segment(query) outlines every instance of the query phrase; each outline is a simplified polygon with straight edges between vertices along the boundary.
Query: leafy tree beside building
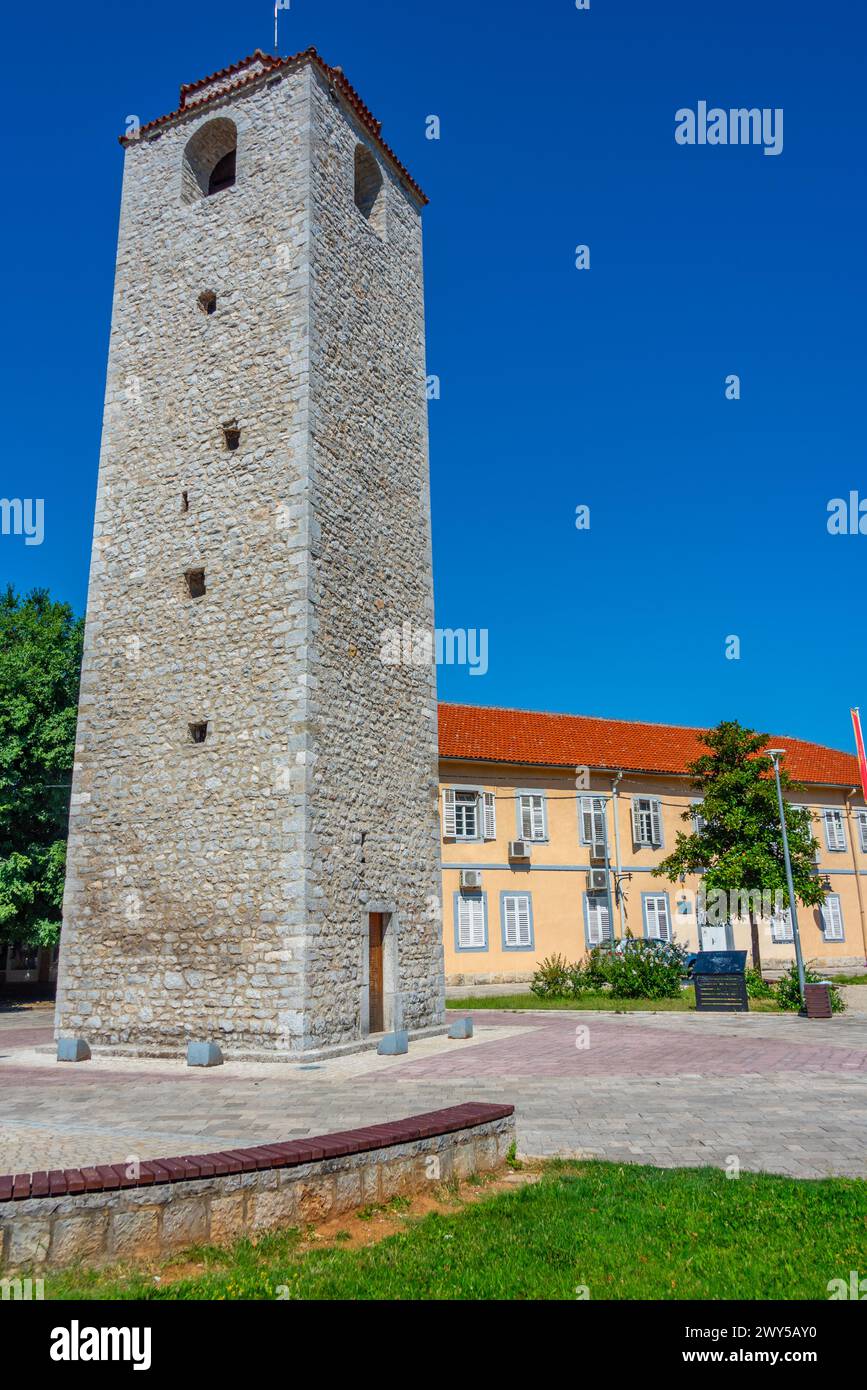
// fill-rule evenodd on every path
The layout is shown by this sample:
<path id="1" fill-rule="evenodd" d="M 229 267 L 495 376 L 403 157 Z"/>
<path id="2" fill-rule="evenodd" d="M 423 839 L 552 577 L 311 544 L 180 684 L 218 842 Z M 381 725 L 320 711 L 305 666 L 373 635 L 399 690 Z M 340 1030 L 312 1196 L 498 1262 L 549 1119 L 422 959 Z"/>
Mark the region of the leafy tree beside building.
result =
<path id="1" fill-rule="evenodd" d="M 69 796 L 74 750 L 84 622 L 65 604 L 52 601 L 45 590 L 35 590 L 24 599 L 10 588 L 0 595 L 0 943 L 18 942 L 49 947 L 58 940 L 61 922 Z"/>
<path id="2" fill-rule="evenodd" d="M 750 921 L 753 965 L 760 971 L 759 919 L 761 902 L 779 902 L 789 907 L 777 796 L 772 761 L 762 750 L 769 746 L 769 737 L 741 726 L 738 721 L 724 721 L 701 737 L 709 751 L 688 767 L 701 806 L 688 809 L 682 818 L 693 822 L 692 833 L 678 832 L 676 846 L 653 873 L 674 879 L 683 874 L 700 874 L 707 899 L 719 890 L 725 894 L 735 916 L 735 904 L 746 904 Z M 809 907 L 823 903 L 826 892 L 816 871 L 811 815 L 806 809 L 788 804 L 787 795 L 800 790 L 781 765 L 781 775 L 795 898 Z"/>

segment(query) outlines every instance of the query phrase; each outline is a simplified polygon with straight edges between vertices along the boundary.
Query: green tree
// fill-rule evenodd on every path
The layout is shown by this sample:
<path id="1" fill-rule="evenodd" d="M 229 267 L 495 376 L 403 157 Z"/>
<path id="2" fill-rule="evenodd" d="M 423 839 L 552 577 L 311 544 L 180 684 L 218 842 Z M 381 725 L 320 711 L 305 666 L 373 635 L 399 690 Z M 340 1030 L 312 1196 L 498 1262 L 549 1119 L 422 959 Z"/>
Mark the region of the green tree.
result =
<path id="1" fill-rule="evenodd" d="M 0 940 L 52 946 L 57 941 L 60 931 L 70 784 L 73 761 L 84 620 L 75 618 L 68 605 L 51 601 L 46 591 L 36 590 L 22 599 L 10 588 L 0 596 Z"/>
<path id="2" fill-rule="evenodd" d="M 743 727 L 738 721 L 724 721 L 701 737 L 709 751 L 689 766 L 693 787 L 701 798 L 700 821 L 690 834 L 678 831 L 676 846 L 653 873 L 671 879 L 687 873 L 701 874 L 706 894 L 718 889 L 749 905 L 753 966 L 761 970 L 757 897 L 767 894 L 789 906 L 778 806 L 772 760 L 762 752 L 770 738 Z M 809 907 L 823 903 L 826 891 L 815 870 L 815 849 L 810 812 L 784 801 L 795 897 Z M 784 795 L 800 790 L 781 765 L 781 779 Z M 683 820 L 692 820 L 695 807 L 684 811 Z"/>

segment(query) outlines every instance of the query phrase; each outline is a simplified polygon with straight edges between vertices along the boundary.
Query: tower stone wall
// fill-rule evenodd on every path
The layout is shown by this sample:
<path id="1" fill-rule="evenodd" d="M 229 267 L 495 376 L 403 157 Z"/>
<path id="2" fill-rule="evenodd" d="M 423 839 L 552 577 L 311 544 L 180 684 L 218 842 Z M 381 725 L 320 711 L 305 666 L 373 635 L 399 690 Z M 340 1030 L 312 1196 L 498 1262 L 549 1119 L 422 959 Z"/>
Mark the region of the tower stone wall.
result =
<path id="1" fill-rule="evenodd" d="M 256 58 L 181 93 L 186 105 L 127 142 L 74 780 L 57 1006 L 57 1032 L 135 1051 L 178 1052 L 189 1039 L 214 1039 L 229 1054 L 293 1055 L 363 1038 L 369 1027 L 368 914 L 385 913 L 385 1026 L 426 1027 L 443 1017 L 434 667 L 383 665 L 383 632 L 404 622 L 433 627 L 426 422 L 420 192 L 380 139 L 377 126 L 341 74 L 310 53 L 288 61 Z M 204 197 L 208 168 L 232 134 L 238 132 L 235 186 Z M 374 160 L 382 184 L 373 212 L 356 204 L 356 159 Z"/>

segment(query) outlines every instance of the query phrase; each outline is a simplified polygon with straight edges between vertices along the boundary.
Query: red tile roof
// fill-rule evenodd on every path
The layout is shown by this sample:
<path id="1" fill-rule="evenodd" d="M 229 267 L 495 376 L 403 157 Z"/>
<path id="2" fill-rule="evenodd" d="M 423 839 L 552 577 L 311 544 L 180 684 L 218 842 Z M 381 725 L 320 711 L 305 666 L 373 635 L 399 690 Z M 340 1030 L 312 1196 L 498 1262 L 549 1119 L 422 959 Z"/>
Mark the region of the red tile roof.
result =
<path id="1" fill-rule="evenodd" d="M 699 742 L 702 729 L 581 716 L 441 703 L 439 707 L 439 745 L 441 758 L 562 767 L 586 767 L 631 771 L 684 774 L 689 763 L 708 750 Z M 856 787 L 860 784 L 856 756 L 799 739 L 773 735 L 772 745 L 787 749 L 785 764 L 795 781 Z"/>
<path id="2" fill-rule="evenodd" d="M 209 103 L 256 81 L 272 71 L 309 62 L 315 65 L 330 85 L 338 90 L 361 124 L 369 133 L 403 181 L 424 205 L 429 201 L 423 191 L 381 136 L 382 122 L 376 119 L 344 75 L 342 68 L 329 66 L 314 47 L 284 58 L 258 50 L 236 63 L 196 81 L 181 85 L 178 109 L 144 124 L 135 135 L 119 136 L 120 144 L 133 143 L 143 135 L 182 116 L 204 109 Z M 209 84 L 222 82 L 210 98 L 205 94 L 197 101 L 195 93 Z M 237 79 L 228 83 L 222 81 L 235 74 Z M 244 73 L 249 67 L 254 67 L 254 72 Z"/>

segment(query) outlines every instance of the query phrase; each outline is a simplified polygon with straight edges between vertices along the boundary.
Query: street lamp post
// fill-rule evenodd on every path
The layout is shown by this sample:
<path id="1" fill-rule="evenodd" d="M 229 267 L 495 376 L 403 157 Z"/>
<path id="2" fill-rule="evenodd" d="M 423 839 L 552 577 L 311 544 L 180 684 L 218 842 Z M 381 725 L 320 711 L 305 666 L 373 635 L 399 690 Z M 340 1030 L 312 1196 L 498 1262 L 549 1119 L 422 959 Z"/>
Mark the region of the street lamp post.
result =
<path id="1" fill-rule="evenodd" d="M 785 749 L 768 749 L 767 752 L 773 762 L 780 818 L 785 867 L 798 975 L 802 1005 L 805 1001 L 805 973 L 799 931 L 786 822 L 779 767 L 779 761 L 785 754 Z"/>

